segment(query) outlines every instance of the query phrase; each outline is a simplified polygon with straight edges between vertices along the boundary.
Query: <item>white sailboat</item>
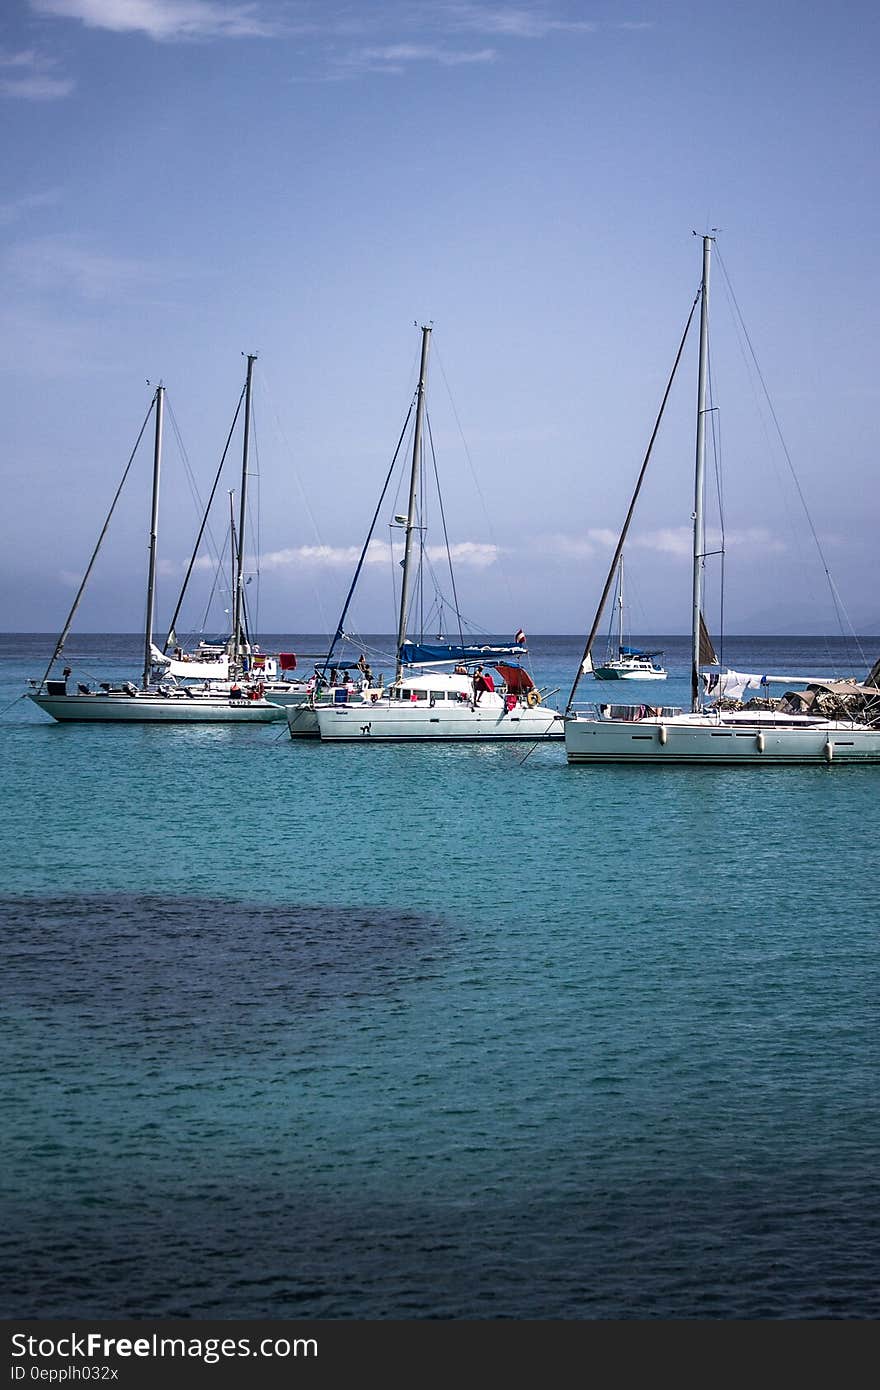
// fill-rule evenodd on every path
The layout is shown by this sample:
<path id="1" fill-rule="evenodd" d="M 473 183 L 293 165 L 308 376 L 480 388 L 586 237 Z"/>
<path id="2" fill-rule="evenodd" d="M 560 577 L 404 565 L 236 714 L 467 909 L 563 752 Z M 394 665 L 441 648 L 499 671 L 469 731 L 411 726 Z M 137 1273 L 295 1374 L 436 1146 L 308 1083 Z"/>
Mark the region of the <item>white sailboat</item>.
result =
<path id="1" fill-rule="evenodd" d="M 787 690 L 781 699 L 742 703 L 736 700 L 706 703 L 704 689 L 704 667 L 718 665 L 702 616 L 702 574 L 704 558 L 704 479 L 708 365 L 708 315 L 711 248 L 714 238 L 704 235 L 701 288 L 690 314 L 700 303 L 700 333 L 693 526 L 692 631 L 692 708 L 637 705 L 605 705 L 586 710 L 575 709 L 574 701 L 581 675 L 590 668 L 592 644 L 614 571 L 620 557 L 650 453 L 646 455 L 590 635 L 567 704 L 564 733 L 567 760 L 571 764 L 606 763 L 678 765 L 689 763 L 744 766 L 822 763 L 880 763 L 880 660 L 862 681 L 809 681 L 804 691 Z M 690 324 L 689 317 L 673 371 L 674 377 Z"/>
<path id="2" fill-rule="evenodd" d="M 617 640 L 615 649 L 610 640 L 604 661 L 598 666 L 593 667 L 593 676 L 599 680 L 665 680 L 668 674 L 666 670 L 655 663 L 654 658 L 663 654 L 660 650 L 647 651 L 624 644 L 624 561 L 622 553 L 618 563 L 615 605 L 617 616 Z"/>
<path id="3" fill-rule="evenodd" d="M 49 664 L 41 680 L 32 680 L 28 698 L 58 722 L 265 723 L 284 717 L 284 708 L 267 700 L 258 688 L 194 689 L 152 682 L 155 647 L 153 641 L 160 480 L 165 387 L 157 386 L 139 441 L 151 413 L 155 414 L 152 493 L 143 672 L 140 688 L 132 681 L 87 683 L 77 682 L 72 690 L 69 685 L 72 668 L 65 667 L 61 678 L 50 678 L 51 671 L 60 659 L 78 607 L 137 448 L 132 453 L 104 526 Z"/>
<path id="4" fill-rule="evenodd" d="M 481 642 L 429 643 L 408 640 L 410 606 L 414 590 L 415 537 L 420 528 L 418 504 L 430 326 L 423 326 L 407 512 L 395 521 L 405 529 L 394 680 L 378 689 L 366 683 L 349 695 L 337 686 L 306 709 L 288 710 L 288 726 L 295 739 L 316 730 L 322 741 L 342 742 L 415 741 L 537 741 L 563 737 L 563 714 L 545 703 L 529 672 L 520 663 L 526 652 L 525 639 L 504 647 Z"/>
<path id="5" fill-rule="evenodd" d="M 298 662 L 294 653 L 268 654 L 251 640 L 244 569 L 249 470 L 249 445 L 251 428 L 253 373 L 256 354 L 247 354 L 246 378 L 230 432 L 230 439 L 243 404 L 243 427 L 238 528 L 233 513 L 233 496 L 230 492 L 229 536 L 233 570 L 230 589 L 232 597 L 232 631 L 225 640 L 214 642 L 201 640 L 193 650 L 183 650 L 177 643 L 175 632 L 180 611 L 204 533 L 225 457 L 221 460 L 163 648 L 152 646 L 154 676 L 158 682 L 184 682 L 192 694 L 233 695 L 243 692 L 249 699 L 255 691 L 270 701 L 281 705 L 296 704 L 306 699 L 309 691 L 307 682 L 293 675 Z"/>

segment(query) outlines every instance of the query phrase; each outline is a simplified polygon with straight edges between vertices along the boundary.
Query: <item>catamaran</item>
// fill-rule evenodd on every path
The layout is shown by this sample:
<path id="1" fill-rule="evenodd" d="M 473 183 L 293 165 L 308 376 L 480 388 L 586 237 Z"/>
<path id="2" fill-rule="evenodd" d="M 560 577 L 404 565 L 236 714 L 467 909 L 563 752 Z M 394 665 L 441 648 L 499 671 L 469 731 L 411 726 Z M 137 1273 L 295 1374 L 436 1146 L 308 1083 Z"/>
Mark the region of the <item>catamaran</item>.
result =
<path id="1" fill-rule="evenodd" d="M 563 737 L 563 714 L 547 704 L 521 659 L 528 653 L 522 630 L 508 646 L 461 639 L 458 643 L 409 639 L 410 606 L 415 592 L 416 538 L 424 529 L 419 509 L 421 465 L 428 360 L 431 326 L 423 326 L 418 387 L 415 396 L 415 414 L 407 512 L 394 519 L 405 535 L 393 681 L 377 686 L 365 680 L 352 690 L 336 684 L 307 705 L 288 710 L 288 727 L 293 738 L 318 734 L 322 741 L 363 743 L 383 741 L 537 741 Z M 345 608 L 333 642 L 342 635 Z M 350 602 L 357 573 L 345 605 Z"/>
<path id="2" fill-rule="evenodd" d="M 809 680 L 805 690 L 786 689 L 780 698 L 741 702 L 736 699 L 705 700 L 707 685 L 724 685 L 716 655 L 702 614 L 702 579 L 706 548 L 704 533 L 704 493 L 708 366 L 709 288 L 712 236 L 705 235 L 700 289 L 692 306 L 651 441 L 643 463 L 596 614 L 568 700 L 564 729 L 566 754 L 569 764 L 595 763 L 756 765 L 819 763 L 880 763 L 880 660 L 861 681 Z M 661 418 L 698 302 L 700 306 L 700 326 L 693 520 L 691 707 L 608 704 L 584 710 L 574 707 L 580 677 L 590 669 L 592 645 L 623 547 Z"/>

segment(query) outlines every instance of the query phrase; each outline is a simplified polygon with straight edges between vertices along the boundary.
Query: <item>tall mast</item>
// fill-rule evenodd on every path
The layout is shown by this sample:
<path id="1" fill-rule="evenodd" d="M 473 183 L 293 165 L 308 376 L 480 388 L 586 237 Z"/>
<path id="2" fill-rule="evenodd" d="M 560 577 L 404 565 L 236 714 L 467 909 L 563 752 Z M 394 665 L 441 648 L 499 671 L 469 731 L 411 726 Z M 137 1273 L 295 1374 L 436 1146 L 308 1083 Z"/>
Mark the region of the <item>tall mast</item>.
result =
<path id="1" fill-rule="evenodd" d="M 708 366 L 708 316 L 711 236 L 703 236 L 703 265 L 700 295 L 700 329 L 695 471 L 693 565 L 692 660 L 692 678 L 691 683 L 692 709 L 697 712 L 701 703 L 700 680 L 700 623 L 701 617 L 704 514 L 705 431 Z"/>
<path id="2" fill-rule="evenodd" d="M 397 645 L 396 679 L 400 679 L 402 668 L 400 651 L 406 639 L 406 624 L 409 596 L 411 563 L 420 459 L 428 355 L 431 327 L 423 325 L 420 372 L 417 396 L 417 407 L 414 434 L 409 499 L 406 528 Z"/>
<path id="3" fill-rule="evenodd" d="M 236 582 L 236 568 L 237 560 L 236 537 L 234 510 L 234 490 L 230 489 L 228 493 L 229 501 L 229 512 L 230 518 L 229 527 L 230 601 L 231 607 L 229 611 L 230 623 L 230 638 L 234 630 L 234 617 Z"/>
<path id="4" fill-rule="evenodd" d="M 155 401 L 156 414 L 155 421 L 154 454 L 148 579 L 145 628 L 144 666 L 142 684 L 144 690 L 148 689 L 152 664 L 153 623 L 154 615 L 160 472 L 165 388 L 161 384 L 156 388 Z"/>
<path id="5" fill-rule="evenodd" d="M 244 542 L 246 518 L 247 483 L 253 363 L 256 359 L 256 354 L 248 354 L 243 437 L 242 469 L 236 571 L 234 591 L 233 640 L 232 658 L 234 663 L 238 663 L 240 651 L 241 624 L 243 601 L 243 576 Z"/>

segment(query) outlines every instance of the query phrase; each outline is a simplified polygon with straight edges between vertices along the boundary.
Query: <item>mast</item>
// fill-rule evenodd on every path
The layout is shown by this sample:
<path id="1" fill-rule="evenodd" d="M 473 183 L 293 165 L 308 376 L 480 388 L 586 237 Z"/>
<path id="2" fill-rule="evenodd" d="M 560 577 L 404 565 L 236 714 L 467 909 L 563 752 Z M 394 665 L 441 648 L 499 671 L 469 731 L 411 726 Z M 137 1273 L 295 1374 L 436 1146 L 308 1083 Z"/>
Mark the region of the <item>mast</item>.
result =
<path id="1" fill-rule="evenodd" d="M 234 509 L 234 490 L 230 489 L 228 493 L 229 501 L 229 514 L 230 518 L 229 527 L 230 601 L 231 606 L 229 611 L 230 621 L 230 639 L 234 630 L 234 616 L 236 585 L 236 535 Z"/>
<path id="2" fill-rule="evenodd" d="M 156 388 L 155 401 L 156 410 L 155 429 L 149 561 L 145 629 L 144 666 L 142 684 L 144 690 L 148 689 L 152 664 L 153 621 L 154 613 L 157 541 L 160 473 L 165 388 L 161 384 Z"/>
<path id="3" fill-rule="evenodd" d="M 396 679 L 400 679 L 402 668 L 400 652 L 406 638 L 406 624 L 409 595 L 411 562 L 420 458 L 428 356 L 431 326 L 422 326 L 422 341 L 420 371 L 417 395 L 417 407 L 414 434 L 409 499 L 406 527 L 397 646 Z"/>
<path id="4" fill-rule="evenodd" d="M 618 591 L 618 629 L 619 633 L 618 640 L 618 660 L 622 657 L 624 630 L 624 604 L 623 595 L 624 565 L 623 554 L 621 553 L 619 568 Z"/>
<path id="5" fill-rule="evenodd" d="M 253 364 L 257 354 L 247 354 L 247 366 L 240 501 L 239 526 L 234 593 L 233 632 L 233 646 L 232 655 L 233 663 L 238 664 L 240 650 L 241 624 L 243 597 L 243 556 L 246 517 L 247 481 Z"/>
<path id="6" fill-rule="evenodd" d="M 701 704 L 700 681 L 700 624 L 701 620 L 704 513 L 705 431 L 708 366 L 708 318 L 710 259 L 712 236 L 703 235 L 703 266 L 700 293 L 700 328 L 696 439 L 693 550 L 692 670 L 691 690 L 693 711 L 699 711 Z"/>

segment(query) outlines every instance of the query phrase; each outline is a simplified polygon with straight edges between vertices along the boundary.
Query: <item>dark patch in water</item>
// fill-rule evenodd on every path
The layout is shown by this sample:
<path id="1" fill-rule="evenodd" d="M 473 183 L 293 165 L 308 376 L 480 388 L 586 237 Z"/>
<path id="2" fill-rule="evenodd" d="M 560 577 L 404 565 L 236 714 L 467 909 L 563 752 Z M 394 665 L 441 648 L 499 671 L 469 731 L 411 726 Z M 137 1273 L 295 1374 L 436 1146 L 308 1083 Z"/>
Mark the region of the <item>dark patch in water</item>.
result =
<path id="1" fill-rule="evenodd" d="M 115 1013 L 128 1030 L 137 1019 L 147 1028 L 155 1021 L 166 1031 L 175 1018 L 181 1027 L 198 1027 L 201 1035 L 234 1019 L 240 1027 L 275 1017 L 295 1017 L 328 1004 L 386 993 L 427 972 L 444 948 L 441 925 L 407 912 L 362 907 L 261 905 L 217 899 L 171 898 L 157 895 L 73 895 L 48 898 L 0 897 L 0 930 L 4 944 L 5 967 L 0 982 L 0 998 L 10 1003 L 51 1004 L 54 1009 L 76 1013 L 80 1007 L 100 1001 L 104 1022 Z"/>

